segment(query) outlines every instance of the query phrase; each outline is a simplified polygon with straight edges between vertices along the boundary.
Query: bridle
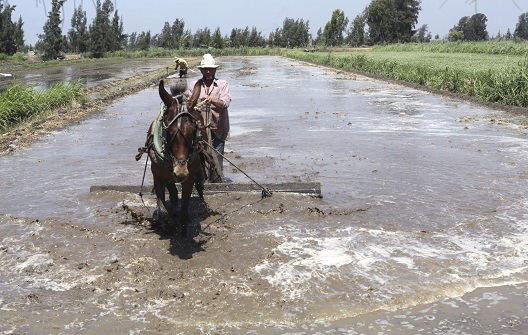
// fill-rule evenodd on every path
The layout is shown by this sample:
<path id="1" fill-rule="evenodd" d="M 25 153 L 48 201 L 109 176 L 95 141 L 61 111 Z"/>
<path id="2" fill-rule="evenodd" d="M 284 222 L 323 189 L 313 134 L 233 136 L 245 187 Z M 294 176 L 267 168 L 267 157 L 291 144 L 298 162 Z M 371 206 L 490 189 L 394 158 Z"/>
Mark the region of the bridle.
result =
<path id="1" fill-rule="evenodd" d="M 163 129 L 163 136 L 166 142 L 168 152 L 171 157 L 172 161 L 178 165 L 186 165 L 190 161 L 191 161 L 197 151 L 197 147 L 199 142 L 200 127 L 199 122 L 194 115 L 184 110 L 180 110 L 180 104 L 178 104 L 179 113 L 166 125 L 164 117 L 162 125 Z M 180 160 L 176 159 L 173 155 L 171 150 L 169 149 L 176 139 L 178 133 L 181 133 L 188 147 L 190 147 L 189 153 L 186 159 Z M 193 136 L 192 143 L 188 140 L 181 128 L 182 124 L 182 117 L 185 116 L 189 117 L 190 121 L 194 124 L 195 128 L 193 131 Z M 175 123 L 177 127 L 176 134 L 175 132 L 174 136 L 170 137 L 169 129 L 174 126 Z"/>

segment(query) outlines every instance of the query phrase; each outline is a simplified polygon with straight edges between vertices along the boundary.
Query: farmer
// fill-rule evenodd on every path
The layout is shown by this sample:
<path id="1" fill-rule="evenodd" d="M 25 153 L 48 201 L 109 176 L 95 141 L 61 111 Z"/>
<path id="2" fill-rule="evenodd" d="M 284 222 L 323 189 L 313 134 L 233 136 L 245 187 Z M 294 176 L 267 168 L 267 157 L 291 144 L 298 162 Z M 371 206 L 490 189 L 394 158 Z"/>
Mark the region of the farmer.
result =
<path id="1" fill-rule="evenodd" d="M 188 68 L 188 64 L 184 59 L 176 57 L 174 57 L 175 66 L 175 70 L 178 71 L 179 69 L 179 77 L 181 78 L 186 77 Z"/>
<path id="2" fill-rule="evenodd" d="M 228 110 L 231 100 L 230 88 L 227 80 L 217 79 L 215 75 L 218 66 L 211 54 L 205 54 L 197 68 L 201 70 L 202 78 L 196 81 L 192 82 L 186 94 L 189 98 L 189 107 L 191 111 L 194 108 L 199 109 L 202 113 L 206 125 L 210 123 L 210 144 L 217 150 L 211 154 L 216 154 L 218 171 L 223 178 L 223 157 L 225 145 L 225 141 L 228 140 L 230 128 Z M 214 171 L 210 172 L 210 182 L 217 182 L 219 177 L 214 175 Z"/>

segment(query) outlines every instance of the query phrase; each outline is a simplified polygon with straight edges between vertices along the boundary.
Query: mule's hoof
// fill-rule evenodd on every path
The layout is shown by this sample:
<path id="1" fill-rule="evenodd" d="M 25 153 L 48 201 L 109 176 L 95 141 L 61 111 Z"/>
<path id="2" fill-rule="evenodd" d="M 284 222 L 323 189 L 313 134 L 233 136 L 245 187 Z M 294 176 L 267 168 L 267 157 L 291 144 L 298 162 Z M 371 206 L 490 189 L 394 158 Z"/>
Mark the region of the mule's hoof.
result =
<path id="1" fill-rule="evenodd" d="M 159 221 L 166 220 L 168 217 L 169 213 L 167 211 L 157 208 L 159 209 L 154 210 L 153 215 L 152 217 L 154 221 L 158 222 Z"/>

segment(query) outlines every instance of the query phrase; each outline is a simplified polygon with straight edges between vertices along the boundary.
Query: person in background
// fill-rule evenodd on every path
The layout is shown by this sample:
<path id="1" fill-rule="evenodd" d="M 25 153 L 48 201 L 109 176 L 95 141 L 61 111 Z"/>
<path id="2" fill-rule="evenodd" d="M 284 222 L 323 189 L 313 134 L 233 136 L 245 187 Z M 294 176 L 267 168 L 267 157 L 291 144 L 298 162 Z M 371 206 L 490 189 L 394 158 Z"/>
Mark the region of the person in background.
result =
<path id="1" fill-rule="evenodd" d="M 196 81 L 192 82 L 186 94 L 189 98 L 189 110 L 196 108 L 200 110 L 204 118 L 204 122 L 211 125 L 210 132 L 210 143 L 218 152 L 213 152 L 216 156 L 218 162 L 217 167 L 219 169 L 220 177 L 223 178 L 223 159 L 225 144 L 229 137 L 230 128 L 228 111 L 231 101 L 231 96 L 229 83 L 225 80 L 216 78 L 216 71 L 218 66 L 211 54 L 205 54 L 197 68 L 201 70 L 202 78 Z M 218 178 L 212 173 L 210 173 L 210 182 L 217 182 Z"/>
<path id="2" fill-rule="evenodd" d="M 179 77 L 182 78 L 186 77 L 187 75 L 188 67 L 188 63 L 182 58 L 174 57 L 175 66 L 175 70 L 178 71 L 179 71 Z"/>

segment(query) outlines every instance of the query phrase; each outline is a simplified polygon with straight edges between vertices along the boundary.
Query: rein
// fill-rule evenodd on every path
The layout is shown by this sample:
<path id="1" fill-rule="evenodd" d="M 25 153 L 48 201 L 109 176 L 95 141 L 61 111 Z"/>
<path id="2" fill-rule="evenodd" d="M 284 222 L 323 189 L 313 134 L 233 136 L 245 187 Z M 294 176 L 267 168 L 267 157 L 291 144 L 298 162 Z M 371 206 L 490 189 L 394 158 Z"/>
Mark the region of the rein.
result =
<path id="1" fill-rule="evenodd" d="M 176 138 L 178 132 L 182 134 L 185 141 L 187 145 L 191 147 L 191 150 L 188 156 L 185 160 L 177 160 L 170 154 L 173 160 L 176 164 L 183 165 L 187 164 L 193 157 L 196 152 L 196 149 L 198 141 L 198 134 L 199 126 L 197 121 L 195 117 L 190 113 L 186 111 L 182 111 L 175 116 L 169 123 L 166 127 L 163 123 L 163 127 L 167 130 L 172 127 L 175 122 L 177 123 L 177 132 L 169 141 L 167 138 L 167 145 L 169 148 Z M 188 139 L 184 135 L 183 131 L 181 129 L 181 118 L 188 115 L 197 128 L 195 129 L 192 143 L 189 143 Z"/>

